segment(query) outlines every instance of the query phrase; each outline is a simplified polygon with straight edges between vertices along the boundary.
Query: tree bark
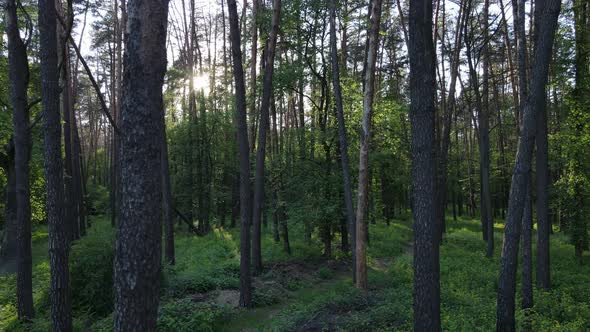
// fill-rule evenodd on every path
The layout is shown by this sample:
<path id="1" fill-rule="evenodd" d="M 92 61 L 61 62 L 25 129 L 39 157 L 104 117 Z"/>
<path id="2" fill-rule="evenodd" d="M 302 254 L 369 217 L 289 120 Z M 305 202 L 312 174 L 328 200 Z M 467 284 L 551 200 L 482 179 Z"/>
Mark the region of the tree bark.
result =
<path id="1" fill-rule="evenodd" d="M 536 269 L 536 283 L 538 288 L 548 290 L 550 286 L 550 242 L 551 224 L 549 219 L 548 194 L 549 178 L 548 155 L 547 118 L 547 113 L 544 107 L 538 110 L 536 144 L 536 206 L 537 226 Z"/>
<path id="2" fill-rule="evenodd" d="M 68 265 L 69 255 L 66 225 L 64 223 L 64 197 L 63 174 L 63 161 L 61 155 L 61 124 L 59 104 L 60 99 L 58 67 L 57 30 L 57 16 L 55 0 L 38 0 L 39 35 L 40 41 L 40 63 L 42 86 L 42 97 L 44 125 L 44 144 L 46 188 L 47 192 L 46 203 L 49 238 L 49 252 L 51 276 L 50 281 L 50 294 L 52 331 L 72 331 L 71 308 L 69 290 L 69 269 Z"/>
<path id="3" fill-rule="evenodd" d="M 414 241 L 414 331 L 440 331 L 439 245 L 438 241 L 436 212 L 435 129 L 435 53 L 432 35 L 432 0 L 410 1 L 409 26 L 410 93 L 410 115 L 412 139 L 412 163 L 413 193 Z"/>
<path id="4" fill-rule="evenodd" d="M 264 178 L 266 147 L 266 138 L 269 126 L 269 112 L 271 97 L 273 90 L 272 82 L 274 65 L 275 51 L 280 20 L 281 0 L 273 0 L 273 12 L 269 37 L 266 53 L 266 63 L 263 81 L 263 92 L 260 111 L 260 120 L 256 160 L 256 167 L 253 208 L 253 241 L 252 245 L 253 265 L 256 272 L 262 271 L 261 238 L 261 218 L 264 202 Z"/>
<path id="5" fill-rule="evenodd" d="M 330 0 L 330 41 L 333 83 L 334 94 L 338 126 L 338 132 L 340 151 L 340 158 L 342 170 L 344 200 L 346 211 L 346 219 L 350 234 L 351 240 L 351 247 L 356 249 L 356 230 L 354 210 L 352 195 L 352 187 L 350 173 L 350 165 L 348 153 L 348 143 L 344 116 L 342 94 L 340 82 L 340 71 L 337 52 L 336 29 L 336 0 Z M 356 269 L 355 250 L 352 250 L 353 262 L 353 278 L 356 279 Z"/>
<path id="6" fill-rule="evenodd" d="M 367 280 L 367 266 L 366 257 L 367 235 L 366 221 L 368 212 L 369 164 L 369 158 L 371 122 L 373 110 L 376 64 L 379 41 L 378 43 L 381 17 L 382 0 L 372 0 L 370 19 L 370 29 L 368 37 L 368 43 L 367 62 L 364 90 L 362 124 L 360 135 L 359 170 L 358 198 L 356 218 L 356 241 L 355 245 L 356 271 L 356 287 L 362 289 L 367 289 L 368 285 Z"/>
<path id="7" fill-rule="evenodd" d="M 515 305 L 515 293 L 518 247 L 520 235 L 520 227 L 526 194 L 527 177 L 531 174 L 531 162 L 535 140 L 536 119 L 538 111 L 545 108 L 545 90 L 548 78 L 548 67 L 551 56 L 554 37 L 561 4 L 559 0 L 537 0 L 538 10 L 535 14 L 538 26 L 535 51 L 533 62 L 530 94 L 527 98 L 523 113 L 522 129 L 518 144 L 518 148 L 512 180 L 508 210 L 505 226 L 498 290 L 497 305 L 497 318 L 496 327 L 498 331 L 515 331 L 514 309 Z"/>
<path id="8" fill-rule="evenodd" d="M 175 265 L 174 229 L 174 215 L 172 197 L 168 149 L 168 145 L 166 137 L 166 128 L 165 121 L 163 121 L 162 128 L 162 161 L 161 169 L 162 179 L 162 202 L 165 242 L 165 256 L 166 262 L 170 265 Z M 163 116 L 161 120 L 165 120 Z"/>
<path id="9" fill-rule="evenodd" d="M 14 260 L 17 255 L 18 245 L 17 236 L 13 235 L 17 233 L 17 219 L 16 188 L 15 184 L 16 180 L 14 160 L 14 140 L 12 137 L 4 148 L 5 152 L 6 153 L 0 154 L 1 167 L 5 170 L 6 181 L 4 218 L 4 227 L 2 231 L 2 238 L 0 238 L 0 259 L 3 261 L 7 261 Z"/>
<path id="10" fill-rule="evenodd" d="M 532 282 L 533 278 L 532 269 L 532 234 L 533 230 L 532 195 L 532 184 L 531 179 L 528 179 L 528 184 L 527 184 L 522 221 L 522 301 L 522 309 L 533 308 L 533 293 Z"/>
<path id="11" fill-rule="evenodd" d="M 236 97 L 236 109 L 235 113 L 237 130 L 240 176 L 240 217 L 241 221 L 240 242 L 240 299 L 239 303 L 241 307 L 250 307 L 252 303 L 250 265 L 250 187 L 250 182 L 249 178 L 250 174 L 248 137 L 246 113 L 246 96 L 244 80 L 240 34 L 236 2 L 235 0 L 227 0 L 228 8 L 232 54 L 233 76 L 234 74 Z"/>
<path id="12" fill-rule="evenodd" d="M 492 215 L 490 179 L 490 149 L 489 126 L 489 74 L 490 62 L 489 39 L 489 0 L 485 0 L 483 16 L 484 23 L 483 40 L 484 40 L 482 53 L 483 59 L 482 92 L 482 108 L 478 114 L 480 142 L 480 171 L 481 181 L 480 185 L 481 209 L 481 215 L 482 221 L 486 228 L 485 230 L 487 237 L 486 257 L 492 257 L 494 249 L 494 227 Z"/>
<path id="13" fill-rule="evenodd" d="M 258 32 L 258 26 L 259 28 L 258 19 L 259 21 L 258 14 L 259 0 L 252 0 L 252 15 L 251 38 L 252 36 L 250 71 L 250 88 L 249 113 L 250 119 L 249 138 L 251 146 L 251 153 L 254 153 L 256 138 L 256 111 L 257 89 L 257 74 L 256 70 L 257 64 Z"/>
<path id="14" fill-rule="evenodd" d="M 31 209 L 29 176 L 30 170 L 29 163 L 31 152 L 31 137 L 29 125 L 29 112 L 27 92 L 29 77 L 28 60 L 26 46 L 20 36 L 16 4 L 16 0 L 6 0 L 6 28 L 8 45 L 10 89 L 10 94 L 13 111 L 14 145 L 14 186 L 16 194 L 16 227 L 17 249 L 17 311 L 19 320 L 28 320 L 34 317 L 32 285 L 31 221 Z"/>
<path id="15" fill-rule="evenodd" d="M 128 21 L 125 42 L 123 85 L 120 124 L 122 134 L 119 139 L 120 157 L 120 201 L 114 268 L 115 309 L 114 314 L 114 331 L 155 331 L 158 309 L 161 272 L 161 244 L 162 228 L 161 224 L 162 192 L 161 160 L 164 110 L 162 90 L 163 81 L 166 70 L 166 42 L 168 2 L 159 0 L 129 0 L 128 5 Z"/>

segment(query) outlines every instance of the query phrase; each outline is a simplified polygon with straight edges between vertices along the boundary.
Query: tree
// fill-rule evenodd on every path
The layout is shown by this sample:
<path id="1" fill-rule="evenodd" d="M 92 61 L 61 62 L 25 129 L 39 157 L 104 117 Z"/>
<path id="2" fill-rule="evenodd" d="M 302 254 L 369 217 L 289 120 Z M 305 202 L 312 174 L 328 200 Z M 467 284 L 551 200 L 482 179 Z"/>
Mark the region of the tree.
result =
<path id="1" fill-rule="evenodd" d="M 522 300 L 522 309 L 533 308 L 533 293 L 532 282 L 533 278 L 532 271 L 532 234 L 533 230 L 532 199 L 531 195 L 532 187 L 531 179 L 528 179 L 527 190 L 524 206 L 524 210 L 522 220 Z"/>
<path id="2" fill-rule="evenodd" d="M 517 261 L 521 224 L 525 201 L 528 182 L 531 170 L 531 162 L 535 140 L 535 132 L 539 110 L 546 107 L 546 94 L 545 90 L 548 79 L 548 67 L 551 57 L 554 37 L 561 5 L 560 0 L 537 0 L 535 11 L 535 22 L 538 22 L 535 39 L 535 52 L 534 52 L 530 90 L 523 111 L 522 126 L 518 143 L 518 147 L 510 192 L 508 210 L 505 226 L 497 300 L 497 318 L 496 327 L 498 331 L 515 331 L 514 309 L 515 305 L 515 294 Z"/>
<path id="3" fill-rule="evenodd" d="M 492 217 L 491 195 L 490 182 L 490 154 L 489 119 L 490 110 L 489 109 L 489 71 L 490 65 L 489 36 L 489 0 L 485 0 L 483 16 L 484 23 L 483 40 L 484 38 L 482 54 L 483 58 L 482 107 L 478 114 L 479 128 L 480 158 L 480 178 L 481 216 L 483 225 L 484 223 L 487 242 L 486 253 L 486 257 L 492 257 L 494 248 L 494 225 Z"/>
<path id="4" fill-rule="evenodd" d="M 14 158 L 16 201 L 17 273 L 17 303 L 19 320 L 27 320 L 33 318 L 34 314 L 32 290 L 31 225 L 31 211 L 29 175 L 30 175 L 29 163 L 31 152 L 31 139 L 29 119 L 29 109 L 27 91 L 29 80 L 29 71 L 26 45 L 21 38 L 18 25 L 17 6 L 15 0 L 7 0 L 6 5 L 6 29 L 8 40 L 9 64 L 9 73 L 11 85 L 11 99 L 13 110 L 14 144 Z"/>
<path id="5" fill-rule="evenodd" d="M 58 81 L 57 16 L 55 0 L 38 0 L 38 11 L 40 47 L 40 61 L 42 85 L 42 96 L 44 128 L 45 173 L 47 193 L 46 204 L 49 239 L 49 251 L 51 275 L 50 279 L 50 294 L 52 330 L 57 331 L 72 331 L 71 308 L 69 290 L 69 269 L 68 265 L 69 253 L 67 231 L 64 219 L 63 161 L 61 155 L 61 123 L 59 106 L 60 96 Z"/>
<path id="6" fill-rule="evenodd" d="M 161 273 L 162 159 L 162 147 L 164 106 L 162 91 L 163 81 L 166 70 L 166 42 L 168 2 L 155 0 L 144 1 L 130 0 L 128 4 L 128 26 L 125 44 L 125 50 L 122 99 L 120 119 L 120 190 L 121 196 L 120 203 L 114 267 L 115 308 L 114 317 L 114 331 L 155 331 L 158 308 Z"/>
<path id="7" fill-rule="evenodd" d="M 250 266 L 250 236 L 249 221 L 250 213 L 249 209 L 250 203 L 250 185 L 249 180 L 250 172 L 248 139 L 246 113 L 246 98 L 243 67 L 242 64 L 242 54 L 240 46 L 240 35 L 237 8 L 235 0 L 227 0 L 229 18 L 231 46 L 232 50 L 233 72 L 235 84 L 236 107 L 235 116 L 235 121 L 237 129 L 238 143 L 240 182 L 240 217 L 241 221 L 240 240 L 240 306 L 249 308 L 252 304 Z"/>
<path id="8" fill-rule="evenodd" d="M 342 96 L 342 91 L 340 81 L 340 70 L 338 60 L 336 33 L 336 0 L 330 0 L 329 4 L 330 16 L 330 49 L 332 68 L 332 79 L 338 126 L 338 133 L 340 152 L 340 160 L 342 169 L 344 200 L 346 211 L 346 216 L 347 224 L 350 230 L 351 243 L 353 260 L 353 277 L 356 281 L 356 262 L 355 257 L 356 245 L 356 230 L 350 173 L 350 165 L 348 153 L 348 145 L 346 129 L 344 117 L 344 110 Z M 343 58 L 345 53 L 343 49 Z M 345 36 L 345 31 L 342 32 Z M 343 250 L 346 250 L 343 245 Z"/>
<path id="9" fill-rule="evenodd" d="M 439 246 L 438 241 L 436 211 L 435 132 L 434 122 L 435 118 L 435 54 L 432 36 L 432 2 L 428 0 L 410 1 L 409 26 L 410 96 L 411 103 L 410 108 L 412 164 L 412 178 L 414 229 L 414 331 L 440 331 L 440 323 Z"/>
<path id="10" fill-rule="evenodd" d="M 263 93 L 261 102 L 259 131 L 256 158 L 256 170 L 254 188 L 253 217 L 253 242 L 252 246 L 253 252 L 253 263 L 255 271 L 260 272 L 262 268 L 261 241 L 261 220 L 264 197 L 264 175 L 265 165 L 267 128 L 269 128 L 269 112 L 271 97 L 273 90 L 272 80 L 276 45 L 280 19 L 281 5 L 281 0 L 273 0 L 273 11 L 271 23 L 271 29 L 266 50 L 266 55 L 265 68 L 263 80 Z"/>
<path id="11" fill-rule="evenodd" d="M 163 136 L 161 145 L 162 149 L 162 168 L 161 172 L 162 178 L 162 212 L 164 225 L 165 247 L 165 258 L 167 263 L 171 265 L 175 265 L 174 218 L 174 211 L 172 199 L 172 195 L 169 160 L 168 149 L 168 142 L 167 142 L 164 117 L 162 117 L 163 122 L 162 125 L 162 132 Z"/>
<path id="12" fill-rule="evenodd" d="M 382 0 L 372 0 L 371 4 L 370 21 L 370 28 L 368 36 L 368 41 L 367 64 L 365 74 L 365 79 L 363 103 L 363 111 L 361 133 L 360 137 L 361 139 L 359 157 L 359 174 L 358 197 L 356 220 L 356 245 L 355 249 L 356 271 L 356 287 L 362 289 L 367 289 L 367 278 L 366 252 L 367 238 L 367 229 L 366 222 L 368 210 L 369 168 L 369 150 L 371 135 L 371 122 L 373 110 L 376 64 L 379 41 L 379 31 L 381 19 L 381 14 Z"/>

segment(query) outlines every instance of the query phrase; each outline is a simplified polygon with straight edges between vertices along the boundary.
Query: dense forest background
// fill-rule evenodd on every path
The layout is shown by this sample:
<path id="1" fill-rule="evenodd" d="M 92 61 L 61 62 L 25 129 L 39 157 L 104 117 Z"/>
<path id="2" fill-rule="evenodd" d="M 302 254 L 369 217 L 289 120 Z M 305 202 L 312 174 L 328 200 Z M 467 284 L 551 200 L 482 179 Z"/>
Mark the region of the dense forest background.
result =
<path id="1" fill-rule="evenodd" d="M 332 0 L 152 0 L 5 1 L 3 5 L 0 60 L 0 230 L 0 329 L 11 330 L 178 330 L 434 330 L 513 329 L 581 331 L 590 330 L 590 221 L 590 2 L 586 0 L 440 0 L 432 1 Z"/>

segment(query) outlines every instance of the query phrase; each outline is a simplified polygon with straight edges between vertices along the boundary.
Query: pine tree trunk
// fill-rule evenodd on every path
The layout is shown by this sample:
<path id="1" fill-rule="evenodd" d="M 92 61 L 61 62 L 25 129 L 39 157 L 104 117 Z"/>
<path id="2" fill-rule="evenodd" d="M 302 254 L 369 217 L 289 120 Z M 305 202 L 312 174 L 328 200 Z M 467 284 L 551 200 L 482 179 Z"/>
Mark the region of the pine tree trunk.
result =
<path id="1" fill-rule="evenodd" d="M 560 0 L 537 0 L 536 20 L 539 24 L 536 38 L 536 44 L 532 70 L 530 94 L 527 98 L 523 112 L 523 117 L 521 133 L 519 140 L 510 193 L 508 212 L 505 225 L 498 290 L 497 307 L 497 318 L 496 327 L 498 331 L 515 331 L 515 295 L 518 251 L 522 216 L 525 202 L 527 181 L 531 171 L 531 162 L 535 140 L 535 133 L 538 109 L 545 109 L 545 90 L 548 79 L 548 66 L 551 58 L 553 42 L 560 8 Z"/>
<path id="2" fill-rule="evenodd" d="M 348 225 L 351 238 L 351 248 L 356 249 L 356 230 L 354 210 L 352 195 L 352 189 L 348 151 L 348 143 L 344 116 L 342 94 L 340 82 L 340 69 L 338 63 L 336 33 L 336 0 L 330 0 L 330 41 L 333 83 L 334 95 L 337 114 L 338 130 L 339 143 L 343 182 L 344 203 L 346 210 L 346 220 Z M 356 250 L 352 250 L 353 262 L 353 279 L 356 279 L 356 263 L 355 254 Z"/>
<path id="3" fill-rule="evenodd" d="M 162 125 L 163 136 L 161 145 L 162 149 L 162 163 L 161 167 L 162 181 L 162 202 L 165 242 L 165 256 L 166 262 L 170 265 L 175 265 L 174 218 L 170 172 L 168 150 L 168 145 L 166 137 L 166 127 L 165 122 Z"/>
<path id="4" fill-rule="evenodd" d="M 27 92 L 29 77 L 28 58 L 25 44 L 20 37 L 16 4 L 16 0 L 7 0 L 6 5 L 6 27 L 8 46 L 10 88 L 11 103 L 13 108 L 14 148 L 14 181 L 16 213 L 17 264 L 17 311 L 19 320 L 28 320 L 34 317 L 32 286 L 31 220 L 30 187 L 29 180 L 30 170 L 29 163 L 31 152 L 31 137 L 29 125 L 29 112 Z"/>
<path id="5" fill-rule="evenodd" d="M 240 242 L 240 299 L 239 303 L 241 307 L 250 307 L 252 304 L 250 264 L 250 182 L 249 178 L 250 174 L 248 137 L 246 113 L 246 96 L 244 80 L 244 75 L 242 63 L 242 52 L 240 48 L 240 32 L 238 22 L 237 8 L 235 0 L 227 0 L 230 29 L 230 35 L 232 50 L 232 61 L 236 95 L 236 121 L 238 140 L 238 147 L 240 171 L 240 217 L 241 221 Z"/>
<path id="6" fill-rule="evenodd" d="M 118 140 L 120 153 L 120 203 L 114 265 L 114 284 L 115 296 L 114 331 L 155 331 L 158 309 L 161 274 L 162 200 L 162 145 L 164 117 L 164 108 L 162 90 L 164 76 L 166 71 L 166 41 L 168 2 L 156 0 L 129 0 L 128 5 L 128 20 L 124 62 L 123 85 L 120 121 L 121 134 Z"/>
<path id="7" fill-rule="evenodd" d="M 532 234 L 533 230 L 532 193 L 532 182 L 530 178 L 527 185 L 522 222 L 522 301 L 522 309 L 533 308 L 533 292 L 532 283 L 533 279 L 532 266 Z"/>
<path id="8" fill-rule="evenodd" d="M 55 0 L 38 0 L 38 7 L 40 48 L 40 64 L 42 83 L 42 96 L 44 127 L 45 174 L 47 195 L 46 200 L 47 217 L 49 237 L 49 257 L 51 274 L 50 281 L 50 294 L 52 330 L 57 331 L 72 331 L 72 325 L 71 308 L 69 290 L 69 255 L 67 226 L 64 222 L 64 197 L 63 174 L 63 161 L 61 155 L 61 123 L 59 103 L 60 99 L 60 90 L 58 80 L 57 17 Z"/>
<path id="9" fill-rule="evenodd" d="M 253 238 L 252 244 L 253 266 L 256 272 L 262 271 L 261 239 L 261 218 L 264 202 L 264 197 L 266 142 L 266 138 L 269 126 L 269 111 L 271 98 L 273 87 L 272 83 L 275 53 L 280 19 L 281 4 L 281 0 L 274 0 L 271 27 L 266 53 L 266 63 L 263 81 L 263 92 L 260 111 L 260 120 L 256 158 L 256 169 L 254 189 L 253 214 Z"/>
<path id="10" fill-rule="evenodd" d="M 381 14 L 382 0 L 372 0 L 370 20 L 371 20 L 370 29 L 368 37 L 368 45 L 366 73 L 364 89 L 363 110 L 359 159 L 359 170 L 358 199 L 356 215 L 356 241 L 355 245 L 356 271 L 356 287 L 362 289 L 367 289 L 368 285 L 367 280 L 367 266 L 366 257 L 367 235 L 367 229 L 366 225 L 368 212 L 369 166 L 369 154 L 371 134 L 371 123 L 373 108 L 375 81 L 376 61 L 379 42 L 378 43 Z"/>
<path id="11" fill-rule="evenodd" d="M 432 36 L 432 1 L 411 1 L 409 19 L 410 98 L 410 115 L 412 139 L 412 158 L 414 237 L 414 331 L 440 331 L 439 239 L 436 223 L 436 209 L 435 132 L 435 52 Z"/>

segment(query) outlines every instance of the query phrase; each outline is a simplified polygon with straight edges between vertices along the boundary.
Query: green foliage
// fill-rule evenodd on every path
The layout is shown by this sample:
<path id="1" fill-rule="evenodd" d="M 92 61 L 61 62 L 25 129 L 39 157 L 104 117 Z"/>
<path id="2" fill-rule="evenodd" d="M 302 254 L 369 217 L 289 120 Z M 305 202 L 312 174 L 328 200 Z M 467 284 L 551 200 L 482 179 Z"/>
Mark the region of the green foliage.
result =
<path id="1" fill-rule="evenodd" d="M 169 302 L 161 306 L 159 313 L 157 329 L 163 332 L 181 332 L 204 331 L 214 331 L 213 327 L 214 323 L 222 319 L 228 312 L 228 308 L 216 305 L 199 303 L 194 302 L 189 299 L 183 299 L 175 301 Z"/>
<path id="2" fill-rule="evenodd" d="M 109 192 L 107 188 L 99 184 L 87 185 L 87 209 L 90 214 L 97 215 L 105 214 L 109 211 L 110 207 Z"/>
<path id="3" fill-rule="evenodd" d="M 74 311 L 82 313 L 86 312 L 97 317 L 101 317 L 109 313 L 113 310 L 114 298 L 112 288 L 114 249 L 114 230 L 106 219 L 95 221 L 84 239 L 75 243 L 72 247 L 70 258 L 70 270 L 72 271 L 70 279 L 72 292 L 72 306 Z"/>
<path id="4" fill-rule="evenodd" d="M 590 198 L 590 182 L 584 174 L 576 171 L 576 167 L 570 166 L 566 174 L 561 177 L 555 186 L 556 197 L 555 206 L 561 213 L 562 226 L 571 237 L 571 242 L 579 252 L 575 253 L 579 255 L 583 251 L 589 249 L 589 233 L 588 212 L 590 212 L 588 205 Z"/>
<path id="5" fill-rule="evenodd" d="M 330 279 L 334 276 L 334 272 L 330 269 L 326 267 L 321 267 L 318 271 L 318 277 L 322 279 Z"/>
<path id="6" fill-rule="evenodd" d="M 167 267 L 164 272 L 166 291 L 169 296 L 179 297 L 185 294 L 201 293 L 218 288 L 239 288 L 239 257 L 235 240 L 235 235 L 221 229 L 217 229 L 206 236 L 198 238 L 190 236 L 176 237 L 176 265 Z"/>

